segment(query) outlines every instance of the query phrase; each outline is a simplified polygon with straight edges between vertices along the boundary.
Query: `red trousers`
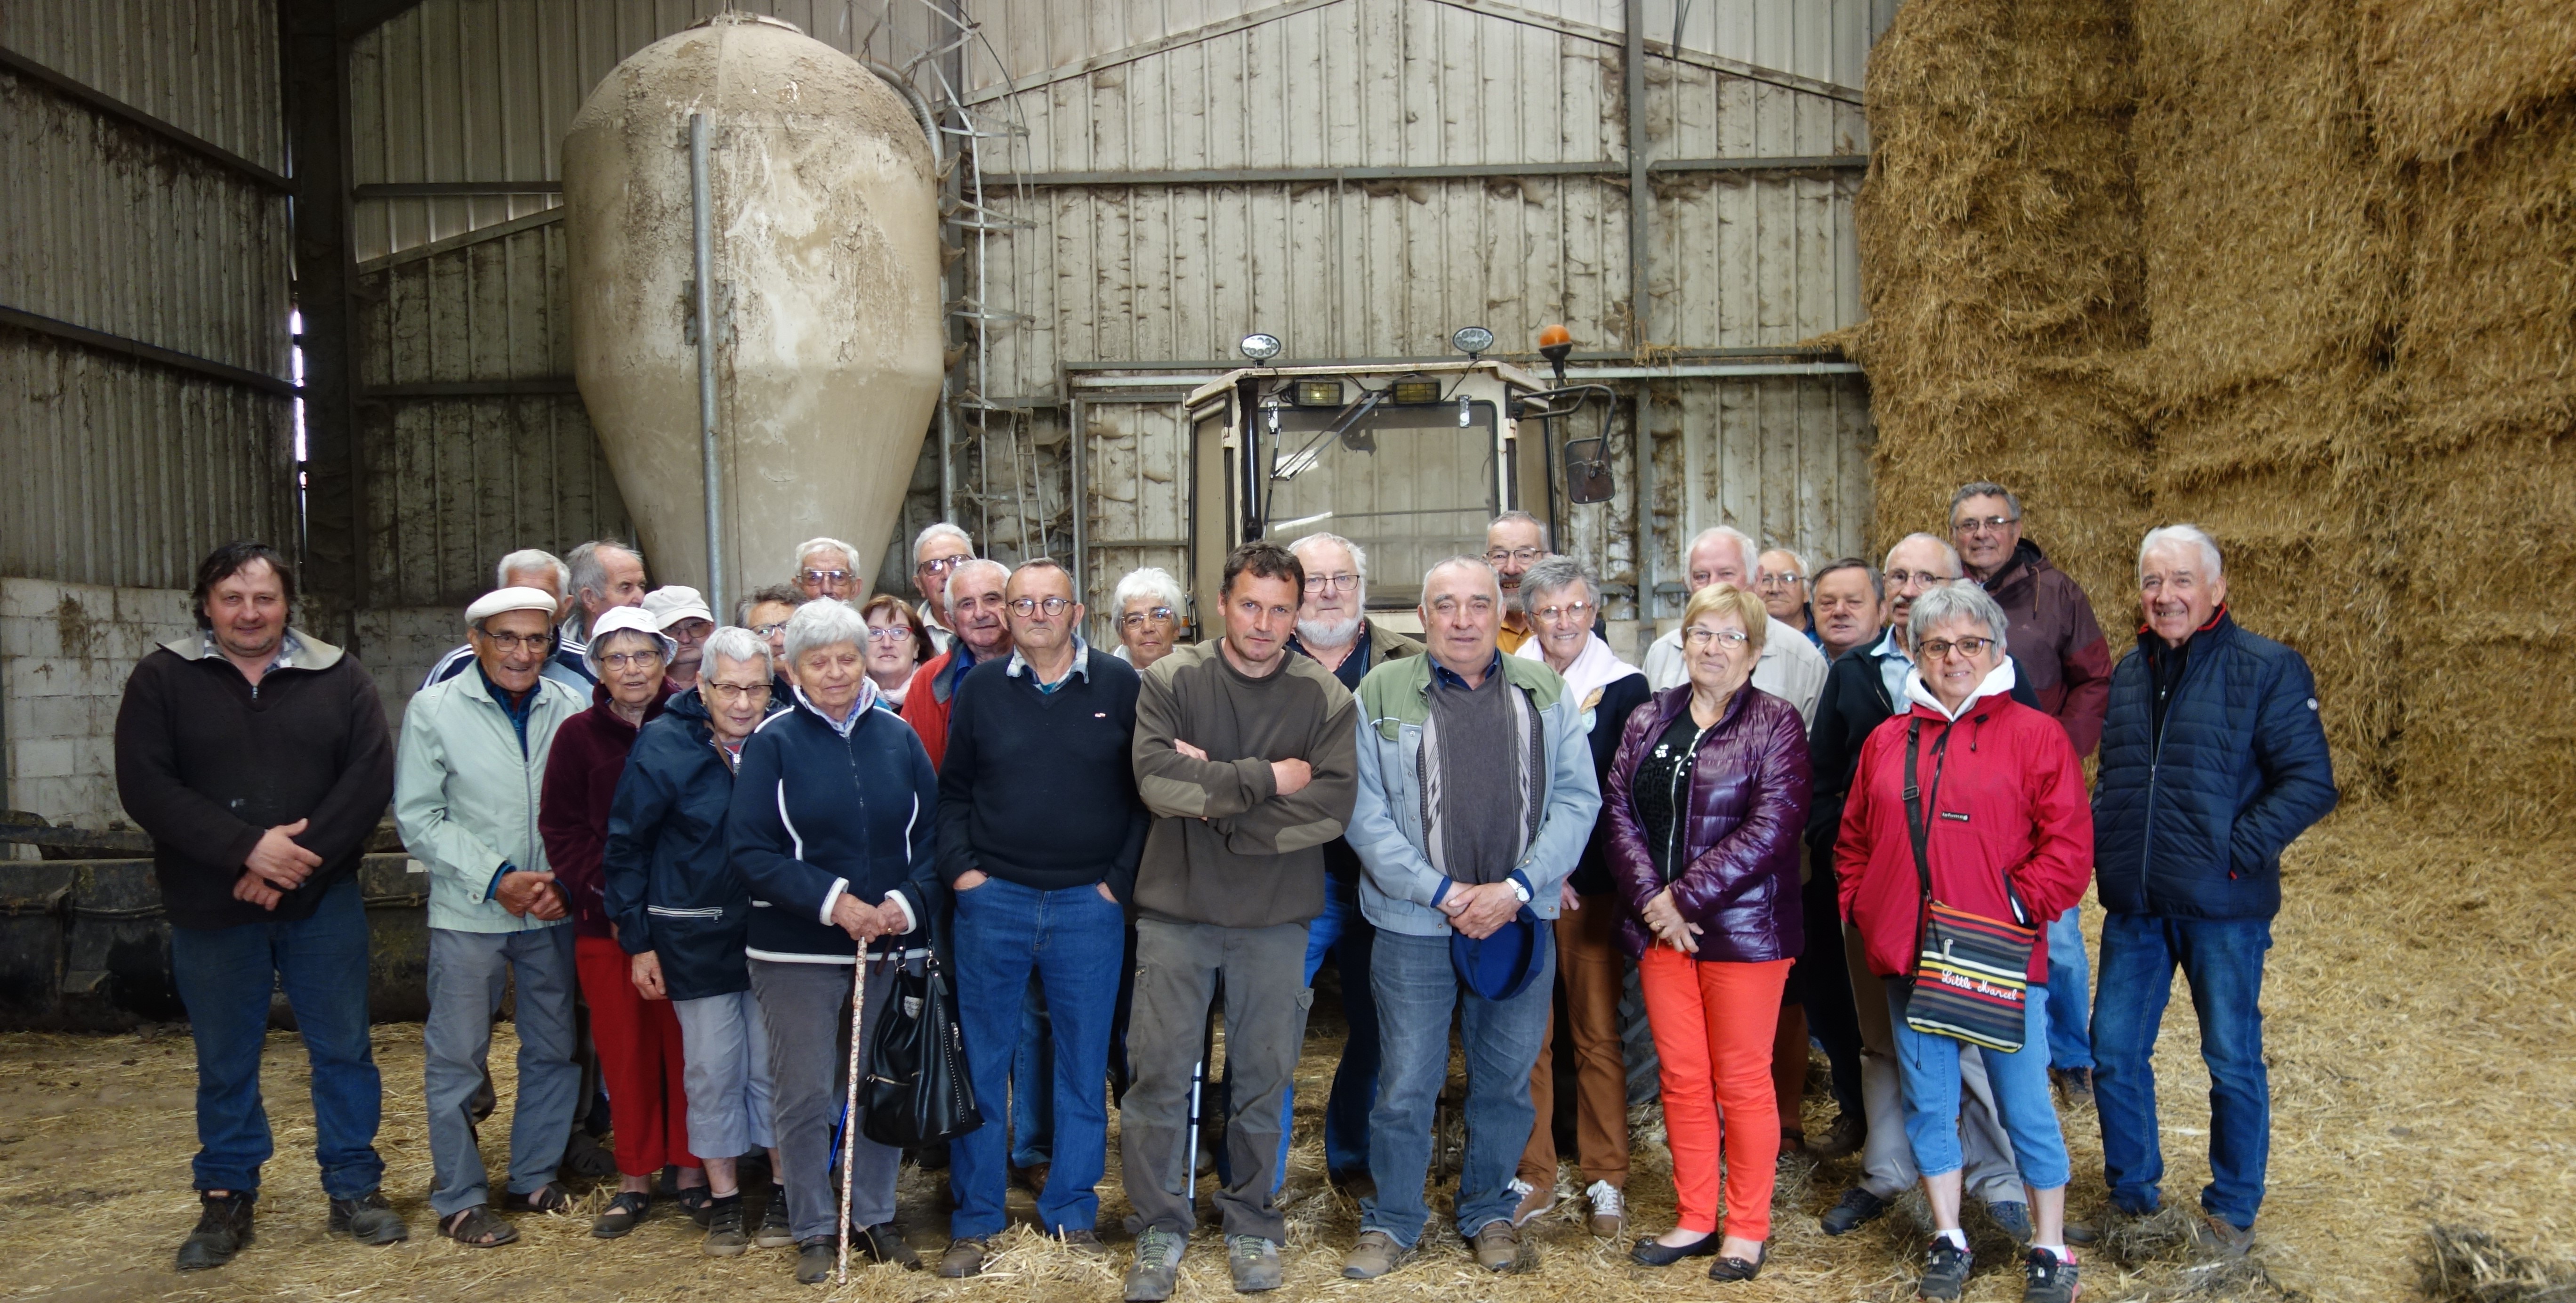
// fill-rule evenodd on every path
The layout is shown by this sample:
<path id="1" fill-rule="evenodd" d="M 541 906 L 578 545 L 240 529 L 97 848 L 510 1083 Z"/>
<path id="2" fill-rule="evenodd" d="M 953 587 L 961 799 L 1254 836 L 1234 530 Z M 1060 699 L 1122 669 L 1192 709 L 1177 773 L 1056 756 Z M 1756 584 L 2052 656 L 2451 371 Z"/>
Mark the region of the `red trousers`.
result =
<path id="1" fill-rule="evenodd" d="M 1665 946 L 1655 946 L 1639 962 L 1641 986 L 1659 1059 L 1663 1104 L 1677 1198 L 1679 1230 L 1717 1231 L 1723 1145 L 1724 1234 L 1755 1241 L 1766 1240 L 1781 1130 L 1771 1077 L 1774 1034 L 1791 959 L 1754 963 L 1702 962 Z"/>
<path id="2" fill-rule="evenodd" d="M 703 1166 L 689 1151 L 681 1032 L 671 1002 L 645 1000 L 631 984 L 629 958 L 614 939 L 584 936 L 575 939 L 578 982 L 590 1010 L 592 1035 L 611 1108 L 615 1160 L 621 1173 L 630 1176 L 652 1176 L 666 1165 Z"/>

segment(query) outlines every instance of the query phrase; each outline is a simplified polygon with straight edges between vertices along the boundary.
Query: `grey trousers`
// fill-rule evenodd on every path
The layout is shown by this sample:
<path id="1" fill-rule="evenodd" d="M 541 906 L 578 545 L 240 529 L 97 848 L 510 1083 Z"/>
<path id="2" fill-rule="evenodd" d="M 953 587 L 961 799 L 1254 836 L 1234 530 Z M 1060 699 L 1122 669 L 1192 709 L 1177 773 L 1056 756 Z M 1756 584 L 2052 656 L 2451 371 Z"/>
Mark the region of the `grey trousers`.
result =
<path id="1" fill-rule="evenodd" d="M 506 1190 L 518 1194 L 532 1194 L 553 1180 L 562 1161 L 578 1104 L 581 1070 L 576 1062 L 574 929 L 568 922 L 540 929 L 498 934 L 431 928 L 427 967 L 429 1008 L 424 1030 L 424 1081 L 433 1172 L 431 1210 L 441 1218 L 491 1201 L 487 1174 L 468 1107 L 483 1083 L 491 1036 L 491 1018 L 507 980 L 516 979 L 515 1025 L 519 1041 Z"/>
<path id="2" fill-rule="evenodd" d="M 852 967 L 844 964 L 780 962 L 755 958 L 748 960 L 751 984 L 767 1037 L 773 1096 L 772 1120 L 793 1235 L 800 1241 L 837 1235 L 839 1187 L 834 1172 L 834 1131 L 846 1101 L 850 997 L 854 980 Z M 851 1220 L 858 1228 L 892 1221 L 902 1151 L 873 1142 L 862 1133 L 855 1136 Z M 893 987 L 891 966 L 881 962 L 870 964 L 861 1038 L 872 1035 Z"/>
<path id="3" fill-rule="evenodd" d="M 1227 1235 L 1253 1235 L 1284 1244 L 1284 1217 L 1273 1201 L 1286 1095 L 1300 1054 L 1312 993 L 1303 980 L 1308 928 L 1304 922 L 1245 930 L 1144 918 L 1137 922 L 1137 962 L 1127 1044 L 1134 1079 L 1120 1107 L 1123 1182 L 1142 1225 L 1188 1234 L 1196 1225 L 1195 1209 L 1186 1194 L 1197 1145 L 1188 1125 L 1193 1066 L 1199 1063 L 1206 1017 L 1220 973 L 1224 980 L 1225 1071 L 1231 1080 L 1231 1110 L 1225 1140 L 1231 1182 L 1213 1195 Z M 1213 1091 L 1214 1065 L 1208 1065 L 1209 1093 Z"/>
<path id="4" fill-rule="evenodd" d="M 1862 1158 L 1862 1187 L 1882 1199 L 1893 1199 L 1915 1186 L 1919 1177 L 1905 1129 L 1901 1074 L 1895 1055 L 1893 1028 L 1886 1000 L 1864 997 L 1881 989 L 1885 980 L 1868 971 L 1862 939 L 1856 929 L 1845 923 L 1845 954 L 1855 991 L 1864 995 L 1855 1001 L 1862 1041 L 1863 1106 L 1869 1130 Z M 1987 1203 L 2021 1202 L 2027 1199 L 2009 1140 L 2001 1125 L 1981 1053 L 1964 1045 L 1958 1058 L 1962 1080 L 1960 1131 L 1964 1157 L 1963 1190 Z"/>
<path id="5" fill-rule="evenodd" d="M 733 1158 L 755 1149 L 773 1147 L 773 1097 L 768 1037 L 756 998 L 748 989 L 737 993 L 671 1002 L 681 1030 L 690 1153 L 706 1158 Z"/>

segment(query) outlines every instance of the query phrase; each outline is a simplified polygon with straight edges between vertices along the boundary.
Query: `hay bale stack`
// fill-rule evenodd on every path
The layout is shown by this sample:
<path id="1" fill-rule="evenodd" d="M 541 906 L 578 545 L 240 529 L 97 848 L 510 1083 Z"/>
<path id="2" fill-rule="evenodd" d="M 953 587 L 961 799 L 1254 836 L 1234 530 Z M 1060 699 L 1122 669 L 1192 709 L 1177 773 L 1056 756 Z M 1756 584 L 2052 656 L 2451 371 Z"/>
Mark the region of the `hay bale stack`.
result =
<path id="1" fill-rule="evenodd" d="M 2011 485 L 2025 498 L 2029 533 L 2108 610 L 2127 600 L 2130 552 L 2143 521 L 2145 455 L 2133 407 L 2110 360 L 2144 342 L 2127 140 L 2132 102 L 2126 3 L 2113 0 L 1905 5 L 1872 53 L 1868 88 L 1874 135 L 1871 171 L 1859 202 L 1865 297 L 1872 319 L 1836 340 L 1870 371 L 1879 437 L 1874 468 L 1878 546 L 1917 528 L 1943 533 L 1949 492 L 1966 480 L 1989 478 Z"/>

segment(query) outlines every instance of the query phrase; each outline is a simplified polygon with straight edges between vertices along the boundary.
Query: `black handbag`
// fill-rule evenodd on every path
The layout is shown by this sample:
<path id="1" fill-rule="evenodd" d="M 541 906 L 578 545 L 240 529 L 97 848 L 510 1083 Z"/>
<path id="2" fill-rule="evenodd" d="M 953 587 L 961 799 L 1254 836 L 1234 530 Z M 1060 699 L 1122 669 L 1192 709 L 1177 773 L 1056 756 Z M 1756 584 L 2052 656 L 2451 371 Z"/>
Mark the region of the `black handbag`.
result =
<path id="1" fill-rule="evenodd" d="M 894 983 L 869 1041 L 861 1093 L 862 1134 L 881 1145 L 904 1148 L 945 1141 L 975 1130 L 983 1121 L 975 1102 L 955 1002 L 940 962 L 935 954 L 919 965 L 895 963 L 885 979 Z"/>
<path id="2" fill-rule="evenodd" d="M 1945 1036 L 2008 1054 L 2022 1048 L 2026 1037 L 2027 971 L 2038 934 L 2007 873 L 2003 886 L 2016 918 L 2010 920 L 1992 919 L 1936 901 L 1928 868 L 1928 807 L 1935 809 L 1949 735 L 1947 729 L 1933 746 L 1934 770 L 1930 793 L 1918 791 L 1915 767 L 1922 721 L 1910 721 L 1906 737 L 1904 804 L 1921 891 L 1920 930 L 1906 1022 L 1915 1032 Z"/>

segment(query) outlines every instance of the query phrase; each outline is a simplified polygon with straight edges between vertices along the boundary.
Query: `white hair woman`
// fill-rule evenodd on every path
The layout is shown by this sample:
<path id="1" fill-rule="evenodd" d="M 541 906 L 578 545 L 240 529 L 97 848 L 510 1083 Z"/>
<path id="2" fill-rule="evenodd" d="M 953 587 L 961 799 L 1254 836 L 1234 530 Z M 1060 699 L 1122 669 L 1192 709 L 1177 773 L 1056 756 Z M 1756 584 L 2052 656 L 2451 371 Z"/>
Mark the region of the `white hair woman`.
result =
<path id="1" fill-rule="evenodd" d="M 1147 566 L 1129 572 L 1115 587 L 1112 604 L 1119 644 L 1112 654 L 1131 663 L 1141 673 L 1171 651 L 1177 644 L 1182 625 L 1183 596 L 1175 578 L 1162 568 Z"/>

